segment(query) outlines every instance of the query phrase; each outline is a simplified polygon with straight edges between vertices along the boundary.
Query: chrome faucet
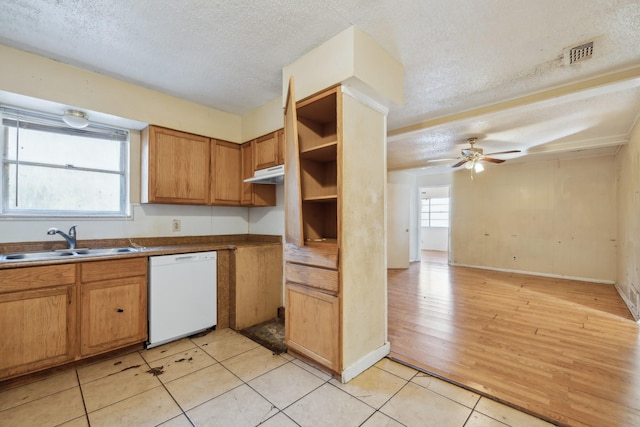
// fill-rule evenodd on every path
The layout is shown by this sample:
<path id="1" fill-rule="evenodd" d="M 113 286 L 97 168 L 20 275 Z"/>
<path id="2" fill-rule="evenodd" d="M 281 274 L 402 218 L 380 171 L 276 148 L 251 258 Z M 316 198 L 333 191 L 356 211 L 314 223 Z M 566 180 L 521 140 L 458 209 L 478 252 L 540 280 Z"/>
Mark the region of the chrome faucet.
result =
<path id="1" fill-rule="evenodd" d="M 68 234 L 56 228 L 52 228 L 48 229 L 47 234 L 50 235 L 60 234 L 67 242 L 69 246 L 68 250 L 69 249 L 75 249 L 76 245 L 76 225 L 69 228 Z"/>

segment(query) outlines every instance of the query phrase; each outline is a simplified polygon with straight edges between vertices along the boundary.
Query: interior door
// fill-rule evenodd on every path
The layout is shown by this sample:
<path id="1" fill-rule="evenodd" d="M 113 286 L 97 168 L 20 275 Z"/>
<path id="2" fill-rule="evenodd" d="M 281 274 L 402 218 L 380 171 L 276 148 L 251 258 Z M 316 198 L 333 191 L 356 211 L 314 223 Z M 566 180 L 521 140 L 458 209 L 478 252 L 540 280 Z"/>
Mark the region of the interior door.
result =
<path id="1" fill-rule="evenodd" d="M 398 184 L 387 184 L 387 268 L 405 269 L 409 267 L 410 259 L 410 202 L 411 192 L 409 186 Z"/>
<path id="2" fill-rule="evenodd" d="M 295 101 L 294 80 L 293 75 L 289 81 L 287 100 L 285 106 L 284 118 L 285 144 L 286 155 L 285 160 L 285 241 L 299 246 L 304 246 L 302 227 L 302 210 L 300 176 L 300 165 L 298 143 L 297 114 Z"/>

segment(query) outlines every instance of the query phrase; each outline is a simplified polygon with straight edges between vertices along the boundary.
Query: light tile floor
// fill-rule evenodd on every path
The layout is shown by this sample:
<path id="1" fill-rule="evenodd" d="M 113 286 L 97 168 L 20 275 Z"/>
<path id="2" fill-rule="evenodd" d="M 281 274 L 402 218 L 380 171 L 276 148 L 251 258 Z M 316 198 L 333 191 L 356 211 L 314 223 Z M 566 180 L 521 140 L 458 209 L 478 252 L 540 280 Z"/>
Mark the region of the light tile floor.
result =
<path id="1" fill-rule="evenodd" d="M 0 392 L 0 426 L 161 426 L 165 427 L 210 426 L 249 426 L 284 427 L 293 426 L 368 427 L 391 426 L 497 427 L 512 426 L 551 426 L 543 421 L 387 359 L 382 360 L 347 384 L 343 384 L 325 373 L 288 354 L 277 355 L 230 329 L 224 329 L 196 337 L 184 339 L 155 348 L 132 353 L 54 375 L 42 380 Z"/>

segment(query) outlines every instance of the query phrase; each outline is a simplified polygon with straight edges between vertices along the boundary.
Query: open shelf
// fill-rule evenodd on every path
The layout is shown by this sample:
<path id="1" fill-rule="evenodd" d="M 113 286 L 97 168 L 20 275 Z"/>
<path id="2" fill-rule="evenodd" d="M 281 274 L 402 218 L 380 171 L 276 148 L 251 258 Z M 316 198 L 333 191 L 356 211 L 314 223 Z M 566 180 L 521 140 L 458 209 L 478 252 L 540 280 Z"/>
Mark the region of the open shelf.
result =
<path id="1" fill-rule="evenodd" d="M 316 149 L 320 150 L 318 155 L 323 156 L 322 151 L 333 144 L 337 145 L 337 96 L 335 92 L 327 96 L 315 100 L 307 104 L 302 105 L 297 108 L 298 128 L 298 137 L 300 154 L 307 153 Z"/>
<path id="2" fill-rule="evenodd" d="M 301 159 L 300 164 L 301 191 L 303 200 L 327 197 L 327 196 L 337 196 L 337 160 L 320 162 L 307 159 Z"/>
<path id="3" fill-rule="evenodd" d="M 319 203 L 337 201 L 337 194 L 334 194 L 330 195 L 310 197 L 303 198 L 303 201 L 315 202 Z"/>
<path id="4" fill-rule="evenodd" d="M 338 238 L 337 231 L 337 199 L 327 200 L 322 202 L 312 201 L 303 201 L 302 206 L 304 241 L 321 242 L 325 239 L 330 239 L 335 240 Z"/>
<path id="5" fill-rule="evenodd" d="M 337 140 L 334 140 L 321 144 L 300 151 L 300 158 L 322 162 L 334 161 L 337 157 Z"/>

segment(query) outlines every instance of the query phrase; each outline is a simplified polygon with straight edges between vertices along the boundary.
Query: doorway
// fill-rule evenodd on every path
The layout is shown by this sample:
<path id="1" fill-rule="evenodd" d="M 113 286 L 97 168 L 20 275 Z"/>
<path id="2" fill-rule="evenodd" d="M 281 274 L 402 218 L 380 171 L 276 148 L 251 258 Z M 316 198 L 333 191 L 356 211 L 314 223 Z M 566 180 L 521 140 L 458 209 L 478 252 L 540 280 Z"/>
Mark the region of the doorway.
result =
<path id="1" fill-rule="evenodd" d="M 420 202 L 418 205 L 420 222 L 418 229 L 418 239 L 421 251 L 436 251 L 448 253 L 449 249 L 450 221 L 449 223 L 450 201 L 450 188 L 447 184 L 442 186 L 427 186 L 419 188 L 419 194 Z"/>

